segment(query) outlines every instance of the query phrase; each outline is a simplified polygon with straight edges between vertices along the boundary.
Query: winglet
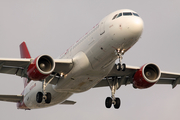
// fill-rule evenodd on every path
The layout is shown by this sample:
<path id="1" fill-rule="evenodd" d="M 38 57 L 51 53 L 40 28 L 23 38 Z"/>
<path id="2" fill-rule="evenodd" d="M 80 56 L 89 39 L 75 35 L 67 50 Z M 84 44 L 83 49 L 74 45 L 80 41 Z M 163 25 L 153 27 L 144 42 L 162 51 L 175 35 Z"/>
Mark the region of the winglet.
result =
<path id="1" fill-rule="evenodd" d="M 22 42 L 19 47 L 20 47 L 20 52 L 21 58 L 31 58 L 30 54 L 27 47 L 25 42 Z"/>

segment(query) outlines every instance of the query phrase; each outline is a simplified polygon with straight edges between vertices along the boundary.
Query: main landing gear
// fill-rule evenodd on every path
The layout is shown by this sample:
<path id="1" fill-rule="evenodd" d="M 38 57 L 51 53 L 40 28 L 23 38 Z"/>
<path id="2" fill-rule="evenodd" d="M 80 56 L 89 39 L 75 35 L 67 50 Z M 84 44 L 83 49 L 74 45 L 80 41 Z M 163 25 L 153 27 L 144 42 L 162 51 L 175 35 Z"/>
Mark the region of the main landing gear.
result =
<path id="1" fill-rule="evenodd" d="M 107 79 L 107 80 L 109 84 L 111 91 L 111 97 L 107 97 L 105 101 L 105 104 L 106 108 L 111 108 L 112 104 L 113 104 L 115 109 L 119 109 L 119 108 L 121 104 L 120 98 L 115 97 L 115 93 L 118 88 L 119 90 L 120 85 L 119 85 L 117 77 L 113 77 L 112 80 L 111 84 L 108 78 Z"/>
<path id="2" fill-rule="evenodd" d="M 36 101 L 39 103 L 41 103 L 44 98 L 45 102 L 45 103 L 49 104 L 51 101 L 51 93 L 46 93 L 44 96 L 42 92 L 38 92 L 36 96 Z"/>
<path id="3" fill-rule="evenodd" d="M 43 84 L 42 87 L 43 92 L 38 92 L 36 95 L 36 100 L 39 104 L 40 103 L 43 101 L 44 98 L 45 102 L 45 103 L 49 104 L 51 101 L 51 93 L 45 91 L 46 85 L 47 87 L 46 80 L 45 78 L 42 83 Z"/>
<path id="4" fill-rule="evenodd" d="M 41 103 L 44 99 L 45 103 L 49 104 L 51 101 L 51 97 L 52 99 L 51 94 L 51 93 L 45 91 L 47 90 L 45 90 L 47 86 L 54 78 L 57 74 L 56 74 L 47 82 L 49 83 L 46 83 L 46 79 L 45 78 L 42 82 L 42 92 L 38 92 L 36 95 L 36 99 L 37 103 Z"/>
<path id="5" fill-rule="evenodd" d="M 117 49 L 116 52 L 116 53 L 118 56 L 119 62 L 116 66 L 118 71 L 123 70 L 121 71 L 125 71 L 126 67 L 126 64 L 123 63 L 122 65 L 122 58 L 123 60 L 122 54 L 123 56 L 124 52 L 125 51 Z"/>

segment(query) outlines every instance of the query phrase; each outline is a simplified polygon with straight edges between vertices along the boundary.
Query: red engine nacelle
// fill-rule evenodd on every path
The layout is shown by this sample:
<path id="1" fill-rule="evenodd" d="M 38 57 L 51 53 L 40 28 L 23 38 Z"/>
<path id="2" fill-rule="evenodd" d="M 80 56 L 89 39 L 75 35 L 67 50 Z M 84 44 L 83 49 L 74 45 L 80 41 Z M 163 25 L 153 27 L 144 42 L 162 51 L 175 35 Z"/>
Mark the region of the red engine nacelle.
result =
<path id="1" fill-rule="evenodd" d="M 136 88 L 142 89 L 151 87 L 152 86 L 158 81 L 161 75 L 161 73 L 159 67 L 157 65 L 150 63 L 151 64 L 146 64 L 141 67 L 135 74 L 133 80 L 133 87 Z"/>
<path id="2" fill-rule="evenodd" d="M 55 63 L 53 59 L 54 58 L 49 57 L 51 56 L 46 55 L 42 55 L 40 56 L 39 56 L 36 58 L 34 60 L 29 66 L 27 72 L 27 76 L 28 74 L 29 79 L 34 80 L 42 80 L 46 78 L 48 76 L 53 72 L 55 67 Z"/>

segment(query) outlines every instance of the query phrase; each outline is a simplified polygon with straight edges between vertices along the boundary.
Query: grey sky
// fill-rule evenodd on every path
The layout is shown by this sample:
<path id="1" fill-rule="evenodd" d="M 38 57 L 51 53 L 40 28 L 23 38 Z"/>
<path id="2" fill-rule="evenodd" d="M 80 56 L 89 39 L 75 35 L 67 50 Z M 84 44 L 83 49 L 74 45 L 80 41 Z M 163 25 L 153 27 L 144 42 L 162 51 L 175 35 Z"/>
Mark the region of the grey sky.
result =
<path id="1" fill-rule="evenodd" d="M 129 65 L 140 66 L 149 62 L 153 62 L 159 65 L 160 69 L 164 71 L 180 72 L 180 66 L 179 62 L 180 58 L 179 52 L 180 50 L 179 44 L 180 36 L 180 0 L 147 0 L 149 1 L 141 0 L 92 0 L 69 0 L 65 1 L 59 0 L 0 0 L 0 38 L 1 42 L 0 47 L 0 57 L 13 58 L 19 58 L 19 45 L 22 41 L 26 41 L 32 57 L 36 57 L 41 54 L 48 54 L 55 58 L 60 55 L 94 26 L 104 17 L 110 13 L 117 10 L 126 8 L 134 10 L 142 17 L 145 26 L 143 34 L 139 42 L 128 51 L 124 56 L 123 62 Z M 136 90 L 130 85 L 126 86 L 122 86 L 115 94 L 121 98 L 122 104 L 120 110 L 110 109 L 106 109 L 104 103 L 106 97 L 111 95 L 109 88 L 98 88 L 82 93 L 73 95 L 70 99 L 78 102 L 73 106 L 57 105 L 49 108 L 27 111 L 16 109 L 16 104 L 4 102 L 0 102 L 0 108 L 1 118 L 6 119 L 23 119 L 30 120 L 34 119 L 55 120 L 63 119 L 68 120 L 96 120 L 100 119 L 137 120 L 151 120 L 155 119 L 162 120 L 167 120 L 171 119 L 176 120 L 180 119 L 179 113 L 180 111 L 180 86 L 178 86 L 172 90 L 170 85 L 156 85 L 148 89 L 142 90 Z M 0 94 L 20 94 L 23 89 L 23 83 L 20 77 L 0 74 L 0 78 L 1 82 L 0 87 Z"/>

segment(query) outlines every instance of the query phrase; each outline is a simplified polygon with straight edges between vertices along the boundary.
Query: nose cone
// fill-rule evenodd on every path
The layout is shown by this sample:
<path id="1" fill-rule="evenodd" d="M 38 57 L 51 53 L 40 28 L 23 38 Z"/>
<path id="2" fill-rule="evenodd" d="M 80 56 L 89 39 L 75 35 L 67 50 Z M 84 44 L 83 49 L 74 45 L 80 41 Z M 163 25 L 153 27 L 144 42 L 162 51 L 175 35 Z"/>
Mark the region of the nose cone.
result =
<path id="1" fill-rule="evenodd" d="M 123 16 L 116 18 L 112 23 L 114 24 L 110 26 L 109 32 L 112 37 L 112 39 L 114 42 L 114 44 L 113 45 L 118 47 L 119 48 L 124 50 L 125 51 L 132 47 L 139 39 L 143 31 L 144 26 L 143 21 L 139 16 L 135 16 L 131 15 L 133 16 Z"/>
<path id="2" fill-rule="evenodd" d="M 131 33 L 136 36 L 138 37 L 139 36 L 140 37 L 142 33 L 144 27 L 143 20 L 139 17 L 133 17 L 133 19 L 132 17 L 130 21 L 128 21 L 128 28 L 130 32 Z"/>

